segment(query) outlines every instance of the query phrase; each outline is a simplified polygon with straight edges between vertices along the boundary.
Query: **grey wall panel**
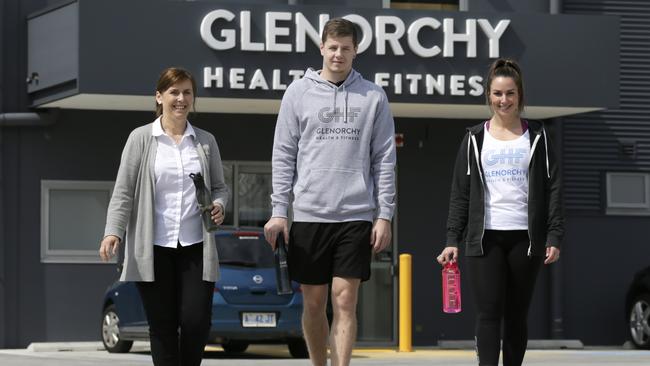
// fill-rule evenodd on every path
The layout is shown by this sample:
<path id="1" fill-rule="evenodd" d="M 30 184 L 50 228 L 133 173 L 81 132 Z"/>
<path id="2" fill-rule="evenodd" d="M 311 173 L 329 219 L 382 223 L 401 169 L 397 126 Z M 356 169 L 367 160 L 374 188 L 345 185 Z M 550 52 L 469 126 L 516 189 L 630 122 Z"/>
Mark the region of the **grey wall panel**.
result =
<path id="1" fill-rule="evenodd" d="M 602 201 L 604 191 L 602 175 L 606 171 L 650 171 L 650 61 L 650 3 L 646 1 L 565 0 L 564 5 L 564 12 L 574 14 L 611 14 L 620 16 L 620 107 L 600 112 L 592 113 L 564 119 L 564 139 L 563 152 L 565 168 L 565 189 L 566 207 L 570 210 L 589 211 L 596 214 L 602 212 Z M 635 158 L 622 157 L 620 153 L 620 145 L 625 139 L 636 142 L 637 149 Z"/>
<path id="2" fill-rule="evenodd" d="M 15 332 L 9 345 L 13 347 L 25 347 L 32 342 L 46 341 L 99 340 L 98 330 L 102 292 L 117 275 L 111 265 L 44 264 L 40 262 L 40 238 L 39 225 L 40 199 L 40 183 L 42 179 L 89 180 L 114 180 L 121 150 L 128 134 L 144 117 L 135 113 L 125 118 L 125 113 L 76 113 L 72 111 L 62 113 L 54 125 L 47 127 L 16 129 L 11 141 L 16 146 L 13 152 L 16 164 L 8 173 L 11 178 L 11 186 L 6 188 L 11 192 L 10 205 L 11 218 L 6 223 L 16 229 L 10 238 L 11 248 L 15 251 L 14 286 L 15 295 L 10 312 Z M 100 136 L 113 136 L 109 140 Z"/>
<path id="3" fill-rule="evenodd" d="M 118 278 L 118 274 L 114 265 L 52 264 L 43 265 L 43 299 L 48 306 L 42 309 L 45 327 L 31 339 L 41 339 L 41 341 L 100 341 L 101 329 L 100 325 L 103 294 L 110 283 Z"/>
<path id="4" fill-rule="evenodd" d="M 20 160 L 22 136 L 21 130 L 3 127 L 0 132 L 2 139 L 0 143 L 0 187 L 2 198 L 0 205 L 2 228 L 0 232 L 0 262 L 0 279 L 4 292 L 0 294 L 0 312 L 0 348 L 15 348 L 21 346 L 20 337 L 27 332 L 21 325 L 19 317 L 23 312 L 21 300 L 21 280 L 22 272 L 20 258 L 24 249 L 21 245 L 20 216 L 22 202 L 19 197 L 21 190 L 21 171 L 24 167 Z M 27 95 L 25 82 L 27 51 L 27 36 L 25 19 L 28 14 L 45 6 L 47 2 L 40 0 L 5 0 L 0 3 L 0 112 L 18 112 L 27 110 Z M 32 221 L 33 226 L 38 222 Z"/>
<path id="5" fill-rule="evenodd" d="M 3 128 L 2 134 L 3 142 L 0 146 L 2 163 L 2 181 L 3 197 L 2 208 L 4 229 L 0 244 L 3 248 L 3 255 L 1 259 L 4 263 L 3 284 L 4 290 L 4 297 L 0 299 L 4 306 L 5 321 L 0 324 L 4 332 L 4 340 L 0 347 L 14 348 L 18 347 L 18 324 L 17 315 L 20 308 L 18 298 L 18 273 L 19 233 L 17 229 L 19 220 L 17 213 L 19 205 L 17 194 L 20 187 L 16 178 L 18 167 L 17 150 L 19 138 L 18 131 Z"/>
<path id="6" fill-rule="evenodd" d="M 567 212 L 567 231 L 560 264 L 565 274 L 563 280 L 565 313 L 564 318 L 565 337 L 581 339 L 586 345 L 620 345 L 626 340 L 624 310 L 625 293 L 635 271 L 650 264 L 650 248 L 647 241 L 647 233 L 650 217 L 605 216 L 606 189 L 604 175 L 609 171 L 650 172 L 650 62 L 650 3 L 646 1 L 564 0 L 564 12 L 574 14 L 610 14 L 620 16 L 620 106 L 605 111 L 564 118 L 561 125 L 563 142 L 562 147 L 565 201 Z M 634 157 L 621 154 L 621 143 L 631 141 L 637 145 Z M 610 253 L 619 259 L 612 260 Z"/>
<path id="7" fill-rule="evenodd" d="M 28 86 L 28 92 L 34 92 L 74 80 L 78 77 L 79 36 L 78 3 L 72 3 L 27 20 L 28 33 L 28 56 L 27 75 L 30 79 Z"/>
<path id="8" fill-rule="evenodd" d="M 4 324 L 6 324 L 6 296 L 7 291 L 6 280 L 7 274 L 5 262 L 6 262 L 6 244 L 4 239 L 5 235 L 4 226 L 4 220 L 5 212 L 4 208 L 3 169 L 3 161 L 4 153 L 0 157 L 0 349 L 5 345 L 5 334 L 6 330 Z M 4 37 L 4 21 L 0 25 L 0 85 L 4 85 L 3 79 L 4 53 L 3 41 Z M 4 88 L 0 88 L 0 113 L 4 112 L 3 103 L 4 96 L 3 91 Z M 4 20 L 4 4 L 0 1 L 0 20 Z M 0 127 L 0 149 L 3 145 L 2 142 L 4 131 Z"/>
<path id="9" fill-rule="evenodd" d="M 218 143 L 222 158 L 224 160 L 263 161 L 270 161 L 272 149 L 274 132 L 276 119 L 276 115 L 230 115 L 226 114 L 220 115 L 198 114 L 191 118 L 191 123 L 213 133 Z"/>
<path id="10" fill-rule="evenodd" d="M 6 26 L 4 21 L 5 14 L 4 5 L 3 1 L 0 5 L 0 20 L 3 20 L 0 24 L 0 45 L 3 45 L 0 48 L 0 85 L 4 85 L 4 64 L 5 66 L 4 57 L 5 50 L 4 40 L 5 28 Z M 4 103 L 4 92 L 5 94 L 4 88 L 0 88 L 0 112 L 5 111 L 3 107 Z M 0 339 L 0 346 L 2 343 L 2 339 Z"/>
<path id="11" fill-rule="evenodd" d="M 566 222 L 570 229 L 565 238 L 566 245 L 562 250 L 562 259 L 557 263 L 563 267 L 564 305 L 564 321 L 565 339 L 581 339 L 585 345 L 622 345 L 626 340 L 626 329 L 627 323 L 624 311 L 624 301 L 627 288 L 637 270 L 649 265 L 650 249 L 647 239 L 649 221 L 645 218 L 637 217 L 600 217 L 571 215 Z"/>
<path id="12" fill-rule="evenodd" d="M 468 121 L 436 121 L 399 118 L 396 122 L 396 132 L 404 134 L 404 146 L 397 149 L 398 177 L 398 254 L 406 253 L 412 255 L 413 283 L 413 341 L 415 345 L 432 345 L 439 339 L 469 339 L 471 335 L 472 304 L 469 300 L 469 289 L 464 282 L 462 287 L 463 303 L 463 312 L 452 316 L 444 315 L 441 310 L 440 296 L 441 292 L 440 266 L 434 263 L 435 256 L 444 246 L 446 221 L 450 186 L 454 159 L 464 132 L 464 127 L 472 123 Z M 461 272 L 465 265 L 461 260 Z"/>

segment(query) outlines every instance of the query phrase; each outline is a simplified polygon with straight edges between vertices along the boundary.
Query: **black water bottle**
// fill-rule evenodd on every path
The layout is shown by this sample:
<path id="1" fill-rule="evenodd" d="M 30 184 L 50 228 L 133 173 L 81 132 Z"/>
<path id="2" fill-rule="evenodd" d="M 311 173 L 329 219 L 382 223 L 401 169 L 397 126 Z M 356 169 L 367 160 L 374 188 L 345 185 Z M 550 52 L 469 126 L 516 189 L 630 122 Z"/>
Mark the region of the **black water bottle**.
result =
<path id="1" fill-rule="evenodd" d="M 201 215 L 204 223 L 204 227 L 207 232 L 213 232 L 217 230 L 218 226 L 211 218 L 211 212 L 214 206 L 214 205 L 211 199 L 211 195 L 205 184 L 202 174 L 200 172 L 196 173 L 190 173 L 189 176 L 192 179 L 196 189 L 196 197 L 198 202 L 198 206 L 201 212 Z"/>
<path id="2" fill-rule="evenodd" d="M 287 251 L 285 241 L 282 233 L 279 233 L 276 242 L 276 247 L 274 252 L 275 258 L 276 283 L 277 287 L 277 291 L 278 295 L 284 295 L 293 293 L 287 262 Z"/>

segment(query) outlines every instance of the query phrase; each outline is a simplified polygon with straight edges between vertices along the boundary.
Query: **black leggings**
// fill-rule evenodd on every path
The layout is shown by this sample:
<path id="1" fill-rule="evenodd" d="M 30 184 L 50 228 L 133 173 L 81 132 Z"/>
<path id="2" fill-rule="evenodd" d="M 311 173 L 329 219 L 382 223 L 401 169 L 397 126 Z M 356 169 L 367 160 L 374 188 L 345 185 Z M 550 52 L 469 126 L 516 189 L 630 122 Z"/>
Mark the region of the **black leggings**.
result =
<path id="1" fill-rule="evenodd" d="M 170 248 L 154 246 L 154 268 L 155 282 L 136 282 L 145 310 L 149 325 L 151 350 L 154 366 L 200 366 L 211 324 L 211 313 L 214 282 L 202 281 L 203 244 L 195 244 L 186 247 Z"/>
<path id="2" fill-rule="evenodd" d="M 477 352 L 480 365 L 498 366 L 501 335 L 501 323 L 503 319 L 503 366 L 518 366 L 522 364 L 528 341 L 527 328 L 527 317 L 535 283 L 543 258 L 538 256 L 528 257 L 529 239 L 526 230 L 509 231 L 486 230 L 483 239 L 484 256 L 467 257 L 467 269 L 470 286 L 477 311 L 475 331 Z"/>

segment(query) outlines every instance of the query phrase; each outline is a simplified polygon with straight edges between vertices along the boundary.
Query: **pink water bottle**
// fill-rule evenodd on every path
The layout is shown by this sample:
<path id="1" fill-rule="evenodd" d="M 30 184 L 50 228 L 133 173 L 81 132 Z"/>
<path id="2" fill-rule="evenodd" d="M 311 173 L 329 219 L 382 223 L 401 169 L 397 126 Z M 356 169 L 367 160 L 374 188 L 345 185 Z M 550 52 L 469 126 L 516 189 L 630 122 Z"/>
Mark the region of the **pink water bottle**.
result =
<path id="1" fill-rule="evenodd" d="M 460 271 L 457 262 L 449 262 L 443 267 L 442 274 L 443 304 L 443 311 L 446 313 L 459 313 L 461 310 L 461 292 Z"/>

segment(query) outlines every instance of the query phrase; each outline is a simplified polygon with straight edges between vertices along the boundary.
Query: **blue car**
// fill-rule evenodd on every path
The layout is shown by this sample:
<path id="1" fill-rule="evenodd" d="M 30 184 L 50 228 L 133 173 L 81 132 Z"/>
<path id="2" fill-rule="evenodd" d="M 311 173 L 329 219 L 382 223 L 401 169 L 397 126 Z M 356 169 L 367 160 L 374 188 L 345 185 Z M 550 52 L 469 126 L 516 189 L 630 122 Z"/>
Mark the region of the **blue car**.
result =
<path id="1" fill-rule="evenodd" d="M 303 301 L 299 285 L 292 282 L 294 293 L 289 295 L 278 295 L 276 289 L 276 280 L 274 258 L 270 245 L 265 241 L 261 230 L 250 231 L 220 230 L 215 234 L 222 278 L 216 284 L 213 298 L 212 321 L 209 343 L 221 344 L 226 353 L 243 353 L 251 343 L 286 343 L 292 356 L 298 358 L 308 358 L 308 351 L 302 335 L 301 320 Z M 103 345 L 109 353 L 124 353 L 130 350 L 134 340 L 148 340 L 148 326 L 144 310 L 135 283 L 115 281 L 107 290 L 104 297 L 101 327 Z"/>

